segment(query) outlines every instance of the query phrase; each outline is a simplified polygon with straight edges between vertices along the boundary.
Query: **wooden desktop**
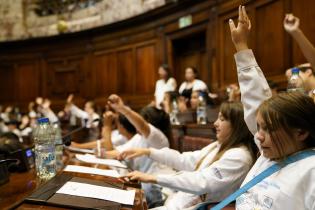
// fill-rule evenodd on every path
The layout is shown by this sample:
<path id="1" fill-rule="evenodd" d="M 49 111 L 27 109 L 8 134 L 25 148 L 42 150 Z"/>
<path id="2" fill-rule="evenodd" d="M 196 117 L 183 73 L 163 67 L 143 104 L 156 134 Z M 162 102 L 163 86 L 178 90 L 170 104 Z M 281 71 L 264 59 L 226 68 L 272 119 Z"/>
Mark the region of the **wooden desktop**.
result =
<path id="1" fill-rule="evenodd" d="M 30 195 L 43 184 L 36 178 L 35 170 L 31 169 L 30 171 L 22 173 L 12 173 L 10 176 L 10 181 L 0 187 L 0 209 L 17 209 L 21 210 L 32 209 L 73 209 L 71 208 L 62 208 L 54 206 L 50 206 L 45 204 L 35 204 L 26 202 L 25 198 Z M 144 194 L 139 183 L 133 183 L 124 183 L 124 189 L 136 189 L 136 194 L 134 203 L 133 207 L 122 205 L 121 210 L 146 210 L 147 206 Z M 60 172 L 59 174 L 65 173 L 73 175 L 74 177 L 78 177 L 96 180 L 100 180 L 109 183 L 122 183 L 122 181 L 116 178 L 108 177 L 97 175 L 87 174 L 68 172 Z M 95 167 L 104 169 L 106 167 L 93 164 L 82 163 L 74 158 L 74 154 L 66 151 L 66 159 L 65 163 L 69 164 Z"/>

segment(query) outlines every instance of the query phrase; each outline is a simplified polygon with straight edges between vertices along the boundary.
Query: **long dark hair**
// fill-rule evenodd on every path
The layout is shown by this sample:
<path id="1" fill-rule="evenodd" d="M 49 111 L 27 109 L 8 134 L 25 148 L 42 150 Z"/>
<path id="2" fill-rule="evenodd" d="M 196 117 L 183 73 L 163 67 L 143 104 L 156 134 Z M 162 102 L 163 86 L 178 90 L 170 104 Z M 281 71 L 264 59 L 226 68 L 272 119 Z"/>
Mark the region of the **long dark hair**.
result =
<path id="1" fill-rule="evenodd" d="M 171 129 L 170 119 L 168 114 L 163 110 L 157 109 L 156 107 L 150 106 L 145 106 L 140 112 L 141 116 L 149 123 L 160 130 L 168 139 L 170 141 L 172 140 Z"/>
<path id="2" fill-rule="evenodd" d="M 258 110 L 259 113 L 265 122 L 267 129 L 271 136 L 271 140 L 275 146 L 277 151 L 280 158 L 285 158 L 284 150 L 284 146 L 287 145 L 295 147 L 297 146 L 297 142 L 291 140 L 293 135 L 293 129 L 300 129 L 309 132 L 308 137 L 304 140 L 306 148 L 315 148 L 315 105 L 312 99 L 308 96 L 298 92 L 291 92 L 289 93 L 281 93 L 263 102 L 260 106 Z M 273 132 L 277 130 L 279 132 Z"/>
<path id="3" fill-rule="evenodd" d="M 239 102 L 223 102 L 220 108 L 220 111 L 223 117 L 231 123 L 232 131 L 232 132 L 228 140 L 224 141 L 221 146 L 220 149 L 214 158 L 212 162 L 214 162 L 219 159 L 220 159 L 223 154 L 228 150 L 232 148 L 240 147 L 241 146 L 245 146 L 249 151 L 253 159 L 253 163 L 254 163 L 257 157 L 258 153 L 258 149 L 254 141 L 253 135 L 252 134 L 249 130 L 244 120 L 244 112 L 243 105 Z"/>
<path id="4" fill-rule="evenodd" d="M 169 81 L 167 80 L 172 77 L 171 70 L 168 64 L 161 64 L 160 67 L 161 68 L 166 72 L 167 72 L 167 79 L 166 77 L 165 81 Z"/>

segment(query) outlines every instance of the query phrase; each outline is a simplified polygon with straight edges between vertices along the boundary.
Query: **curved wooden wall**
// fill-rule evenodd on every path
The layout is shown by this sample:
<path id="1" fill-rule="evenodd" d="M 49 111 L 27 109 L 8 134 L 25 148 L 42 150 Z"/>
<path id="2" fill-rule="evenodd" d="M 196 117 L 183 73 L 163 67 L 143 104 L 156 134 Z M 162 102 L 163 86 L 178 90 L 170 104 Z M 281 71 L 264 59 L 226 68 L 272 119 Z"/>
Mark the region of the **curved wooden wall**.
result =
<path id="1" fill-rule="evenodd" d="M 299 49 L 282 27 L 282 23 L 285 13 L 292 12 L 301 19 L 301 27 L 307 36 L 315 43 L 315 24 L 313 20 L 315 16 L 315 0 L 269 0 L 245 1 L 237 0 L 233 1 L 225 0 L 210 1 L 192 0 L 182 0 L 137 17 L 125 21 L 83 32 L 52 37 L 5 43 L 0 43 L 0 103 L 6 104 L 11 103 L 25 107 L 27 103 L 39 95 L 53 99 L 56 108 L 61 108 L 67 95 L 74 92 L 80 103 L 88 99 L 95 99 L 100 105 L 104 105 L 105 99 L 111 93 L 122 94 L 131 106 L 138 108 L 150 102 L 153 97 L 154 87 L 157 76 L 157 67 L 162 63 L 167 63 L 172 67 L 174 75 L 180 84 L 183 79 L 185 66 L 196 66 L 200 72 L 200 76 L 213 91 L 222 86 L 237 81 L 233 55 L 235 50 L 230 39 L 230 34 L 227 21 L 231 18 L 237 19 L 237 5 L 245 2 L 252 21 L 253 27 L 250 46 L 254 49 L 258 61 L 266 75 L 283 86 L 285 85 L 284 71 L 291 66 L 305 61 Z M 179 18 L 187 15 L 192 15 L 192 25 L 179 29 Z"/>

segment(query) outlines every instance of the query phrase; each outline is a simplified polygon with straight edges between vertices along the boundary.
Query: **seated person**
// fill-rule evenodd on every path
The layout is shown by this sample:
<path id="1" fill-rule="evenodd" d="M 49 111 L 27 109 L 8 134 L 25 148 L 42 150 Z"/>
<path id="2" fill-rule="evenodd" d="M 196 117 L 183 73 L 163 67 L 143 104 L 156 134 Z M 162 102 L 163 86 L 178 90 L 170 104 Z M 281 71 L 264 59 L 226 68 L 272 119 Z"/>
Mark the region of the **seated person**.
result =
<path id="1" fill-rule="evenodd" d="M 190 98 L 193 91 L 199 90 L 202 91 L 207 91 L 208 93 L 208 88 L 206 84 L 202 81 L 198 79 L 197 78 L 198 73 L 196 69 L 193 67 L 187 67 L 185 71 L 185 81 L 180 85 L 179 89 L 179 93 L 180 95 L 185 97 L 188 102 Z"/>
<path id="2" fill-rule="evenodd" d="M 135 112 L 125 105 L 120 97 L 116 95 L 111 95 L 109 98 L 109 105 L 115 112 L 119 113 L 118 122 L 118 131 L 128 139 L 127 143 L 116 147 L 113 146 L 110 139 L 111 133 L 111 129 L 108 125 L 112 125 L 112 113 L 108 112 L 105 115 L 106 119 L 105 120 L 106 129 L 104 129 L 103 141 L 103 145 L 106 149 L 104 157 L 107 158 L 117 158 L 121 152 L 131 148 L 147 148 L 151 147 L 156 148 L 160 148 L 169 147 L 168 137 L 170 136 L 170 123 L 168 115 L 164 111 L 151 106 L 143 108 L 141 111 L 141 115 Z M 150 159 L 145 157 L 141 157 L 127 162 L 128 166 L 135 170 L 157 174 L 160 173 L 173 173 L 173 170 Z M 161 187 L 153 184 L 142 184 L 145 193 L 149 207 L 159 206 L 162 205 L 162 200 Z"/>
<path id="3" fill-rule="evenodd" d="M 280 166 L 278 171 L 266 177 L 260 182 L 256 184 L 236 199 L 236 209 L 242 210 L 255 209 L 293 210 L 298 209 L 314 209 L 315 203 L 314 197 L 315 187 L 314 183 L 315 175 L 315 155 L 309 156 L 304 152 L 311 154 L 315 147 L 315 105 L 310 97 L 298 92 L 281 93 L 271 98 L 271 92 L 263 73 L 256 61 L 254 54 L 248 47 L 248 37 L 251 27 L 251 23 L 246 13 L 245 8 L 240 6 L 239 11 L 238 26 L 235 26 L 233 20 L 229 21 L 231 32 L 232 40 L 237 51 L 235 58 L 239 83 L 242 96 L 242 101 L 244 108 L 246 124 L 251 132 L 255 135 L 255 139 L 261 150 L 261 154 L 247 175 L 242 185 L 250 182 L 253 178 L 258 176 L 272 166 L 276 164 Z M 287 165 L 282 161 L 286 161 L 289 156 L 292 160 L 294 155 L 305 155 L 306 158 L 300 159 Z"/>
<path id="4" fill-rule="evenodd" d="M 170 196 L 166 201 L 164 206 L 157 209 L 174 210 L 180 210 L 191 207 L 201 202 L 205 199 L 215 202 L 219 202 L 232 192 L 238 189 L 246 175 L 255 161 L 257 153 L 257 148 L 253 140 L 253 137 L 245 124 L 242 104 L 238 102 L 226 102 L 221 105 L 219 116 L 215 123 L 217 141 L 210 144 L 201 150 L 190 152 L 185 152 L 181 154 L 178 151 L 167 148 L 160 149 L 150 148 L 132 149 L 126 150 L 120 154 L 120 158 L 128 160 L 145 155 L 151 159 L 167 165 L 179 171 L 178 173 L 167 175 L 157 175 L 135 171 L 126 175 L 132 180 L 137 180 L 148 183 L 156 183 L 160 185 L 178 190 L 178 192 Z"/>
<path id="5" fill-rule="evenodd" d="M 114 113 L 110 111 L 106 111 L 103 115 L 103 121 L 104 123 L 102 127 L 102 132 L 101 130 L 102 135 L 101 139 L 85 143 L 77 143 L 73 142 L 72 141 L 71 146 L 81 148 L 97 148 L 97 141 L 100 141 L 101 145 L 101 147 L 107 150 L 111 150 L 116 147 L 120 145 L 124 144 L 133 136 L 127 135 L 126 134 L 125 130 L 121 130 L 120 128 L 126 128 L 123 123 L 124 121 L 121 115 L 114 114 Z M 108 145 L 110 141 L 110 146 L 108 146 Z"/>
<path id="6" fill-rule="evenodd" d="M 169 67 L 165 64 L 163 65 L 161 65 L 158 70 L 159 77 L 160 79 L 156 82 L 155 89 L 155 95 L 154 93 L 155 99 L 155 105 L 157 108 L 161 108 L 161 103 L 162 103 L 164 98 L 164 94 L 169 91 L 175 91 L 177 86 L 176 80 L 172 77 L 171 78 L 171 73 Z"/>
<path id="7" fill-rule="evenodd" d="M 81 119 L 82 121 L 82 125 L 86 126 L 88 128 L 97 128 L 99 124 L 99 122 L 98 120 L 100 119 L 99 115 L 95 112 L 94 103 L 95 102 L 90 101 L 86 102 L 84 108 L 84 110 L 82 110 L 73 104 L 73 98 L 74 96 L 72 94 L 68 96 L 67 102 L 67 106 L 69 106 L 71 111 L 71 114 Z"/>
<path id="8" fill-rule="evenodd" d="M 32 128 L 30 126 L 30 120 L 28 115 L 23 115 L 21 119 L 21 123 L 18 128 L 20 131 L 21 136 L 30 136 L 32 132 Z"/>

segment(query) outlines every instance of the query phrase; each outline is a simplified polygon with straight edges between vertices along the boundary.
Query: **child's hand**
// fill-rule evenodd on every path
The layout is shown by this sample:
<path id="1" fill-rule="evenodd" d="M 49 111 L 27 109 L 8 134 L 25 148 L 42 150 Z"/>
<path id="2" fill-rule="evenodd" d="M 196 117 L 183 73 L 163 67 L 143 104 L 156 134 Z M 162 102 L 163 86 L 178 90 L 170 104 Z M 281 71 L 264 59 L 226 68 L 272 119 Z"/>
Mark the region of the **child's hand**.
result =
<path id="1" fill-rule="evenodd" d="M 73 102 L 74 95 L 72 94 L 70 94 L 67 98 L 67 104 L 72 104 Z"/>
<path id="2" fill-rule="evenodd" d="M 300 20 L 292 14 L 286 14 L 286 16 L 285 16 L 283 24 L 285 29 L 288 33 L 292 33 L 298 31 L 299 29 Z"/>
<path id="3" fill-rule="evenodd" d="M 150 153 L 150 149 L 144 148 L 133 148 L 135 149 L 131 149 L 121 152 L 118 157 L 119 160 L 128 159 L 132 159 L 140 156 L 149 155 Z"/>
<path id="4" fill-rule="evenodd" d="M 148 174 L 137 171 L 132 171 L 134 172 L 131 172 L 125 176 L 121 178 L 127 179 L 131 180 L 129 181 L 137 180 L 141 182 L 150 183 L 156 183 L 157 181 L 155 176 L 153 175 Z"/>
<path id="5" fill-rule="evenodd" d="M 114 116 L 113 112 L 109 111 L 106 111 L 103 115 L 103 120 L 104 118 L 105 125 L 107 125 L 111 126 L 114 120 Z"/>
<path id="6" fill-rule="evenodd" d="M 229 20 L 229 24 L 231 33 L 231 37 L 233 42 L 235 46 L 237 51 L 248 49 L 247 43 L 248 41 L 248 36 L 251 29 L 251 24 L 250 20 L 247 15 L 245 8 L 245 6 L 239 6 L 239 14 L 237 28 L 235 25 L 232 19 Z"/>
<path id="7" fill-rule="evenodd" d="M 125 106 L 122 100 L 118 95 L 113 94 L 109 96 L 108 101 L 108 105 L 117 112 L 118 112 L 122 113 L 124 110 Z"/>

